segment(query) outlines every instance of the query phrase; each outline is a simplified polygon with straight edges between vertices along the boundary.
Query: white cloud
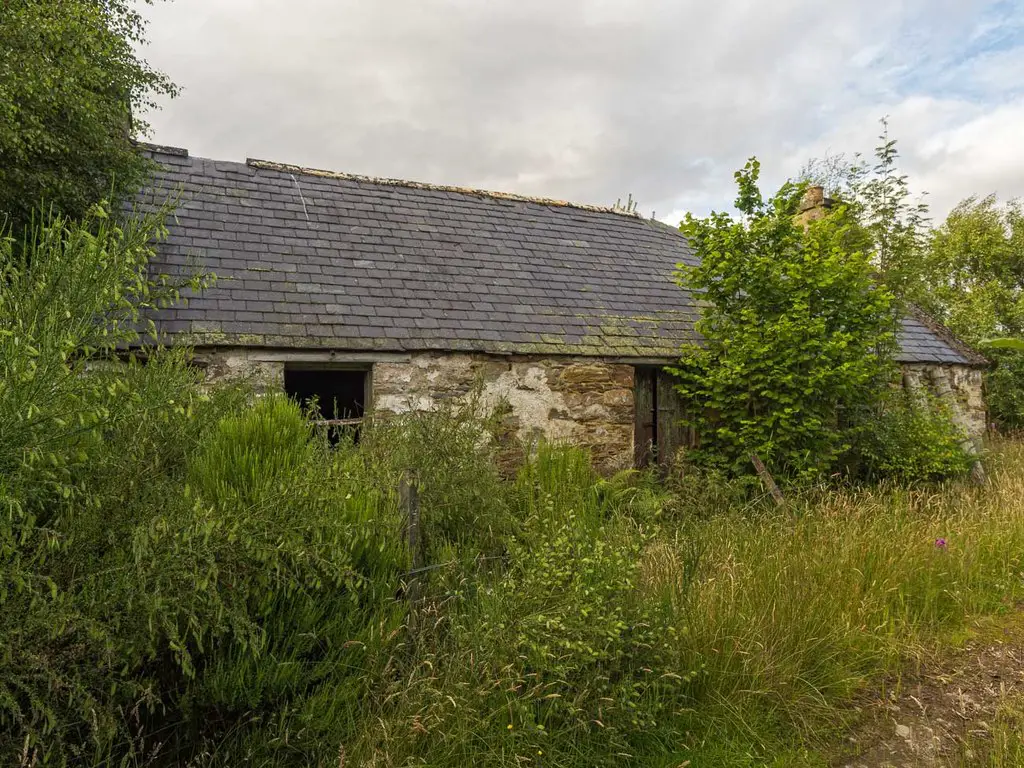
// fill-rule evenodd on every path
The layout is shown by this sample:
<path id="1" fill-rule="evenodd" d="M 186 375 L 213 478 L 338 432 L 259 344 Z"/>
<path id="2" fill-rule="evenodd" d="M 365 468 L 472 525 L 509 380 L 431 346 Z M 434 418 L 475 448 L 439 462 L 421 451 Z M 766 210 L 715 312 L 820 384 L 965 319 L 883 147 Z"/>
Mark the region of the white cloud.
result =
<path id="1" fill-rule="evenodd" d="M 778 183 L 814 154 L 872 149 L 879 116 L 889 114 L 917 189 L 928 189 L 937 214 L 970 193 L 1024 194 L 1021 91 L 1024 54 L 1021 0 L 864 0 L 856 4 L 798 0 L 729 0 L 716 4 L 682 0 L 276 0 L 179 0 L 149 8 L 152 44 L 145 56 L 185 88 L 183 95 L 151 118 L 157 142 L 186 146 L 195 154 L 234 160 L 252 156 L 362 173 L 487 187 L 607 204 L 630 193 L 661 216 L 730 205 L 733 173 L 751 153 L 763 158 L 766 184 Z"/>

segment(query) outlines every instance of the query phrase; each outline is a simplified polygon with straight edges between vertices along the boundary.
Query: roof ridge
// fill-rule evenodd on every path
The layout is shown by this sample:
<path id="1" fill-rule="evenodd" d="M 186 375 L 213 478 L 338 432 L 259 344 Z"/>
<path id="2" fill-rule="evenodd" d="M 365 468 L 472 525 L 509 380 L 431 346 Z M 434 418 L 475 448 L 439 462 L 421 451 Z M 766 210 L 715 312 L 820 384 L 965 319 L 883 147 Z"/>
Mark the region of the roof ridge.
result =
<path id="1" fill-rule="evenodd" d="M 613 207 L 591 205 L 543 197 L 535 197 L 513 193 L 493 191 L 461 186 L 436 184 L 383 177 L 378 177 L 319 169 L 252 158 L 246 158 L 246 165 L 253 168 L 279 171 L 285 173 L 307 175 L 328 178 L 431 191 L 440 191 L 474 195 L 496 199 L 533 203 L 548 206 L 570 208 L 600 213 L 609 213 L 639 220 L 645 220 L 640 214 Z"/>
<path id="2" fill-rule="evenodd" d="M 971 345 L 964 341 L 943 323 L 936 319 L 917 304 L 913 302 L 907 302 L 907 308 L 912 315 L 947 344 L 966 358 L 972 366 L 991 366 L 991 361 Z"/>
<path id="3" fill-rule="evenodd" d="M 158 154 L 172 155 L 185 158 L 189 157 L 189 152 L 187 148 L 158 144 L 137 140 L 133 140 L 134 145 L 140 149 Z"/>

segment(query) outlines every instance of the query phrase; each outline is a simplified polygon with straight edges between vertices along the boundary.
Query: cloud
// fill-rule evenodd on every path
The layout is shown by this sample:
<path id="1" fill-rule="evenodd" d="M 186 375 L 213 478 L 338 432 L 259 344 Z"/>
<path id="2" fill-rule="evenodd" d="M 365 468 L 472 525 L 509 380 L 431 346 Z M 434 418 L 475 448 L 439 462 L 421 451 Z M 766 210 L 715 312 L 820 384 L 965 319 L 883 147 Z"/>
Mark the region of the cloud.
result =
<path id="1" fill-rule="evenodd" d="M 871 151 L 879 117 L 889 113 L 916 187 L 929 190 L 938 214 L 970 193 L 1024 194 L 1024 143 L 1014 137 L 1014 120 L 1021 124 L 1020 74 L 1024 67 L 1021 0 L 864 0 L 856 4 L 798 0 L 735 0 L 716 4 L 679 0 L 257 0 L 179 0 L 147 9 L 151 24 L 147 58 L 185 88 L 183 95 L 150 117 L 156 141 L 188 147 L 195 154 L 233 160 L 251 156 L 360 173 L 483 187 L 607 204 L 632 192 L 644 212 L 677 219 L 682 211 L 728 207 L 732 198 L 732 173 L 752 153 L 763 159 L 766 184 L 777 184 L 822 150 Z"/>

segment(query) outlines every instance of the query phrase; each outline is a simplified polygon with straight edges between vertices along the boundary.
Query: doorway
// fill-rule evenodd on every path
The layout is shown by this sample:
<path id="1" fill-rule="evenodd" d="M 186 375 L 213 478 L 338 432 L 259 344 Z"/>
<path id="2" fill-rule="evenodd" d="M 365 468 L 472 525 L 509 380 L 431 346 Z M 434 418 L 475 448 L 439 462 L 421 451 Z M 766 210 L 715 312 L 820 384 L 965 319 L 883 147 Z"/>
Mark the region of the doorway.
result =
<path id="1" fill-rule="evenodd" d="M 634 370 L 634 392 L 635 414 L 634 437 L 634 460 L 636 468 L 645 468 L 656 465 L 667 466 L 672 462 L 680 448 L 696 446 L 696 436 L 692 429 L 683 424 L 684 411 L 682 399 L 675 388 L 673 378 L 660 366 L 637 366 Z"/>

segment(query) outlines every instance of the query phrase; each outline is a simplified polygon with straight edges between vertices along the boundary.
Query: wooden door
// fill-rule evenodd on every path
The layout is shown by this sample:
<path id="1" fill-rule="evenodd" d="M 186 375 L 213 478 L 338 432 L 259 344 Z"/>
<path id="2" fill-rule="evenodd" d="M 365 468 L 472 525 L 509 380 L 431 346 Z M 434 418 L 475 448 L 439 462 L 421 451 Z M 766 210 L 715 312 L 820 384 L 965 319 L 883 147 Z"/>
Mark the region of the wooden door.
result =
<path id="1" fill-rule="evenodd" d="M 656 419 L 657 459 L 660 465 L 669 466 L 674 460 L 679 449 L 692 444 L 690 430 L 681 423 L 684 415 L 682 398 L 675 389 L 672 375 L 660 370 L 657 374 L 655 415 Z"/>
<path id="2" fill-rule="evenodd" d="M 649 467 L 654 460 L 657 447 L 657 369 L 644 367 L 636 367 L 634 373 L 635 428 L 634 433 L 634 451 L 635 467 L 640 468 Z"/>

